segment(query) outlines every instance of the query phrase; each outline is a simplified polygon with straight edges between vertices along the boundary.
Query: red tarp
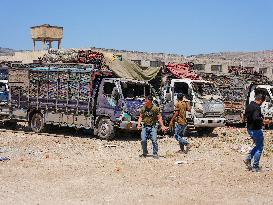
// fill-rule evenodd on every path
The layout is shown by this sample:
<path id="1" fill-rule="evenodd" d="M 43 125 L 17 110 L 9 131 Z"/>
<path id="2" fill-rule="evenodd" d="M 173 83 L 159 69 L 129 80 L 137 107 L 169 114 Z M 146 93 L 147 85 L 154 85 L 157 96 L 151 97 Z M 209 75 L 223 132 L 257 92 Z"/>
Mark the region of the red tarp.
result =
<path id="1" fill-rule="evenodd" d="M 167 70 L 172 73 L 175 77 L 180 78 L 186 78 L 194 80 L 199 80 L 202 78 L 199 76 L 191 70 L 191 66 L 193 66 L 189 63 L 180 64 L 168 63 L 170 64 L 166 65 Z"/>

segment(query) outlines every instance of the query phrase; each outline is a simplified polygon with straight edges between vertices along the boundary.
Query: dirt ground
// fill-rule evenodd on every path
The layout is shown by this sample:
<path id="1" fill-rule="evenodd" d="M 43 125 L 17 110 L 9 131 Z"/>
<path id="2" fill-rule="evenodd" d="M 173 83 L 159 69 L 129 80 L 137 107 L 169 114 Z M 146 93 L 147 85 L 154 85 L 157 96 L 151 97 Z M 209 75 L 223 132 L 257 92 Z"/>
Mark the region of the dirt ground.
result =
<path id="1" fill-rule="evenodd" d="M 139 137 L 124 136 L 110 142 L 104 141 L 91 137 L 86 133 L 77 132 L 73 130 L 65 131 L 53 131 L 59 135 L 39 135 L 30 133 L 5 131 L 0 131 L 0 156 L 7 156 L 10 160 L 0 162 L 0 204 L 146 204 L 256 204 L 273 204 L 273 131 L 266 131 L 266 149 L 261 161 L 262 173 L 247 171 L 242 161 L 252 143 L 247 137 L 245 128 L 217 128 L 212 135 L 200 137 L 193 133 L 194 137 L 189 138 L 192 145 L 190 152 L 186 154 L 176 153 L 179 149 L 178 145 L 174 138 L 163 136 L 158 140 L 160 159 L 146 158 L 138 158 L 141 152 Z M 176 164 L 179 160 L 182 164 Z M 151 151 L 151 141 L 149 147 Z"/>

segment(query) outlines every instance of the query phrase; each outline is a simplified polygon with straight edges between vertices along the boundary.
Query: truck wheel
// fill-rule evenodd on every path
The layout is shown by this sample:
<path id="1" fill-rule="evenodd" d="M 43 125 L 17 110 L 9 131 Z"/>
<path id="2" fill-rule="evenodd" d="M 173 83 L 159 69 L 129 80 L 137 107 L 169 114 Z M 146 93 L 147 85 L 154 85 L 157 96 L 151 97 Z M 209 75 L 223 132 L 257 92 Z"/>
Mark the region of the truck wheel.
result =
<path id="1" fill-rule="evenodd" d="M 32 130 L 33 131 L 38 133 L 44 131 L 45 127 L 44 120 L 41 114 L 39 113 L 35 113 L 32 117 L 30 122 L 30 126 Z"/>
<path id="2" fill-rule="evenodd" d="M 110 119 L 108 119 L 104 118 L 100 120 L 98 126 L 97 134 L 100 139 L 106 140 L 110 140 L 114 138 L 115 136 L 115 130 L 113 124 Z"/>
<path id="3" fill-rule="evenodd" d="M 201 128 L 197 130 L 198 134 L 202 136 L 203 135 L 209 136 L 211 133 L 212 135 L 212 133 L 214 129 L 215 128 Z"/>

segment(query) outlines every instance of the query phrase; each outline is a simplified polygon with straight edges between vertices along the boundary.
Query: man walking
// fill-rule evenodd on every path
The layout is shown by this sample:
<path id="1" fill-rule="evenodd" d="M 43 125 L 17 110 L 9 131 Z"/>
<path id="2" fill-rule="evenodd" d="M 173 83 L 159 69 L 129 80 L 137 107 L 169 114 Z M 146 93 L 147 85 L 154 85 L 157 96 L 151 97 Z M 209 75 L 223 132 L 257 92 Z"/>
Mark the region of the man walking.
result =
<path id="1" fill-rule="evenodd" d="M 152 96 L 148 96 L 145 100 L 145 104 L 141 109 L 140 115 L 138 120 L 138 124 L 137 128 L 140 130 L 142 127 L 141 138 L 141 142 L 143 153 L 143 154 L 139 156 L 144 157 L 146 157 L 148 153 L 147 146 L 147 138 L 151 138 L 153 146 L 153 157 L 157 159 L 159 158 L 158 154 L 157 133 L 157 121 L 161 125 L 161 129 L 165 132 L 167 129 L 164 125 L 162 118 L 162 116 L 158 107 L 154 105 L 153 104 L 153 100 Z M 141 126 L 141 123 L 143 123 L 143 126 Z"/>
<path id="2" fill-rule="evenodd" d="M 245 111 L 245 115 L 247 122 L 247 130 L 255 145 L 255 147 L 251 150 L 249 154 L 244 161 L 244 162 L 249 170 L 253 170 L 254 171 L 259 172 L 260 170 L 259 162 L 263 151 L 264 143 L 264 137 L 262 129 L 263 125 L 263 123 L 268 124 L 272 123 L 272 121 L 270 120 L 264 120 L 261 111 L 261 106 L 265 100 L 265 96 L 262 94 L 257 94 L 255 97 L 255 101 L 253 101 L 247 106 Z M 251 162 L 253 158 L 253 164 L 251 167 Z"/>
<path id="3" fill-rule="evenodd" d="M 191 108 L 189 104 L 189 103 L 183 100 L 183 94 L 178 94 L 177 97 L 178 102 L 176 103 L 174 113 L 172 119 L 171 119 L 169 127 L 172 128 L 174 127 L 174 122 L 176 122 L 175 125 L 175 137 L 176 139 L 179 143 L 181 151 L 187 153 L 189 150 L 189 142 L 185 139 L 184 134 L 187 127 L 186 112 L 187 111 L 191 112 Z"/>

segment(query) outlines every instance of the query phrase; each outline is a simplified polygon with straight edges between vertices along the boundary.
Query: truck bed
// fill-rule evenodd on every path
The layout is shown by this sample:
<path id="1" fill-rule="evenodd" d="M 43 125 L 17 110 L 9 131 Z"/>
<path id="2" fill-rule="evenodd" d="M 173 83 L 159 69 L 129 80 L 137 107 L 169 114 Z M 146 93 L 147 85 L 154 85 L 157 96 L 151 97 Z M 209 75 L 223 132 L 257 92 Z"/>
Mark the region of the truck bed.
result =
<path id="1" fill-rule="evenodd" d="M 95 69 L 93 65 L 56 64 L 44 65 L 14 67 L 10 68 L 9 80 L 11 96 L 11 105 L 17 108 L 28 110 L 32 109 L 47 110 L 45 111 L 68 113 L 74 113 L 87 115 L 91 114 L 93 106 L 94 92 L 93 92 L 96 87 L 95 82 L 100 77 L 112 75 L 110 71 L 104 71 Z"/>

